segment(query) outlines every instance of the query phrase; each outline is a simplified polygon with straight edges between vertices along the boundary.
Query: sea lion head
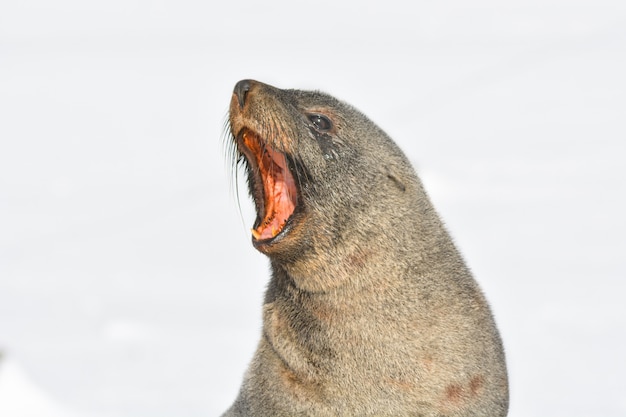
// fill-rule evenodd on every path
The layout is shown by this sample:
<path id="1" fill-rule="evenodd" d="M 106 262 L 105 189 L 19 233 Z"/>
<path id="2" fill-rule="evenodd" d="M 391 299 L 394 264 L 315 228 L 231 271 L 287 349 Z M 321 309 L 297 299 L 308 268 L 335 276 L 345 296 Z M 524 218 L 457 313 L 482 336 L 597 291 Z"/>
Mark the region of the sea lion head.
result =
<path id="1" fill-rule="evenodd" d="M 245 165 L 250 193 L 255 203 L 257 215 L 252 231 L 253 246 L 283 266 L 315 257 L 315 262 L 329 265 L 335 261 L 324 257 L 358 256 L 367 251 L 365 246 L 389 240 L 376 238 L 394 232 L 403 225 L 397 218 L 407 212 L 404 207 L 410 205 L 418 183 L 413 170 L 404 155 L 390 138 L 372 122 L 351 106 L 331 96 L 317 91 L 283 90 L 253 80 L 242 80 L 236 84 L 230 103 L 229 124 L 238 159 Z"/>

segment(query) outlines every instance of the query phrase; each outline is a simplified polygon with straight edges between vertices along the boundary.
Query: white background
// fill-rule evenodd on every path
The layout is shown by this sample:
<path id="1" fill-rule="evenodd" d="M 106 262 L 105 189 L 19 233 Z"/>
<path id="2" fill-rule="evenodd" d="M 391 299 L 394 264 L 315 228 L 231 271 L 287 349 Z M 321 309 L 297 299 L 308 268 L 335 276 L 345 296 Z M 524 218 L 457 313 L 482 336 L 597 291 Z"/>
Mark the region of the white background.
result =
<path id="1" fill-rule="evenodd" d="M 237 80 L 251 77 L 283 88 L 322 89 L 360 108 L 396 140 L 416 166 L 437 207 L 491 303 L 506 346 L 511 384 L 511 417 L 626 416 L 626 260 L 626 3 L 622 0 L 416 1 L 233 2 L 118 0 L 104 2 L 3 0 L 0 4 L 0 351 L 0 416 L 218 416 L 232 402 L 259 337 L 262 293 L 268 277 L 268 261 L 252 248 L 248 231 L 254 215 L 245 192 L 241 192 L 241 215 L 223 148 L 223 127 L 232 89 Z"/>

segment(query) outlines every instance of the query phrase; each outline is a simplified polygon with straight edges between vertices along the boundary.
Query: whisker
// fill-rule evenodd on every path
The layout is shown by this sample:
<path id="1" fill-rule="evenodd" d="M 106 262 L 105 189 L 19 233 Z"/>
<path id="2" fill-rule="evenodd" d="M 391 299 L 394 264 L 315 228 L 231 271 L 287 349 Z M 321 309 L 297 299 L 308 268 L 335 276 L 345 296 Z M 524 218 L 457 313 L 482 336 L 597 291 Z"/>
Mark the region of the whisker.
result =
<path id="1" fill-rule="evenodd" d="M 239 152 L 227 112 L 226 113 L 223 123 L 222 135 L 222 152 L 226 162 L 226 166 L 228 171 L 227 175 L 229 180 L 229 187 L 231 198 L 234 197 L 238 210 L 240 219 L 244 230 L 246 230 L 245 222 L 241 205 L 239 181 L 239 170 L 243 165 L 245 169 L 245 159 Z"/>

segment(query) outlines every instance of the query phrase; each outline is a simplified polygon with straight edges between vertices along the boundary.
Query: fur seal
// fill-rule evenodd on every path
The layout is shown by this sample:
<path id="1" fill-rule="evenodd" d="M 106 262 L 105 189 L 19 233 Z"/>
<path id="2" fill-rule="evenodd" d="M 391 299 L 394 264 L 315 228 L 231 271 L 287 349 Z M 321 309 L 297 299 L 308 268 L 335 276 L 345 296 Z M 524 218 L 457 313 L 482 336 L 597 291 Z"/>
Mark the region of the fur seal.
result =
<path id="1" fill-rule="evenodd" d="M 256 206 L 257 217 L 252 230 L 252 244 L 270 259 L 272 274 L 264 299 L 262 336 L 234 405 L 222 416 L 422 416 L 506 416 L 508 408 L 508 381 L 503 347 L 490 308 L 430 202 L 420 180 L 402 151 L 382 130 L 352 106 L 320 92 L 279 89 L 250 79 L 236 84 L 230 105 L 229 122 L 234 158 L 245 166 L 250 193 Z"/>

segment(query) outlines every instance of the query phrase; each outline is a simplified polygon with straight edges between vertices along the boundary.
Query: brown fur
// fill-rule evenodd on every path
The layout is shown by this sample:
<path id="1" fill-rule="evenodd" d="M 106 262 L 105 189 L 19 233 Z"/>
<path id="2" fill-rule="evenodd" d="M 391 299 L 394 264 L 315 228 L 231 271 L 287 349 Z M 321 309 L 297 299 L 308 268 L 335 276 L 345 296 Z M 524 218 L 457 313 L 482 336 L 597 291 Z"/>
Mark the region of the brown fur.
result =
<path id="1" fill-rule="evenodd" d="M 360 112 L 330 96 L 317 92 L 278 89 L 255 81 L 246 81 L 246 92 L 232 95 L 230 125 L 234 141 L 243 127 L 255 131 L 271 147 L 292 157 L 299 187 L 298 207 L 284 232 L 271 242 L 254 245 L 271 259 L 272 273 L 263 308 L 263 334 L 236 401 L 223 416 L 506 416 L 508 405 L 507 376 L 502 344 L 487 303 L 439 219 L 410 163 L 390 138 Z M 329 132 L 316 132 L 307 114 L 325 114 L 334 124 Z M 258 178 L 250 171 L 250 189 L 259 210 Z"/>

